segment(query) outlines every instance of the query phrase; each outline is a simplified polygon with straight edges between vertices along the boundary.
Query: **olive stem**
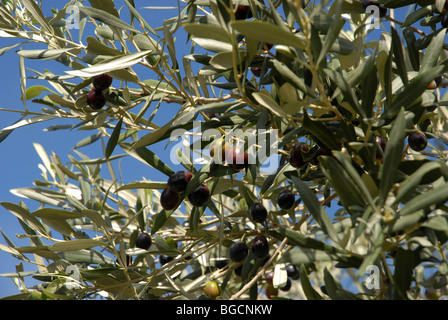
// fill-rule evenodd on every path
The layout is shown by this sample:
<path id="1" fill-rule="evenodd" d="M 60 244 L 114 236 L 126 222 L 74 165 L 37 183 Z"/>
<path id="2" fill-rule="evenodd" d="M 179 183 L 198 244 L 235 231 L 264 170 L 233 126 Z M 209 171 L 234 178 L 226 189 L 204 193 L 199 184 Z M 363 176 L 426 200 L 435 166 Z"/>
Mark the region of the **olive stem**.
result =
<path id="1" fill-rule="evenodd" d="M 241 295 L 252 287 L 265 272 L 265 271 L 268 267 L 273 261 L 276 256 L 280 254 L 281 251 L 287 243 L 288 239 L 285 237 L 270 258 L 253 278 L 236 293 L 229 298 L 229 300 L 234 300 L 238 299 Z"/>

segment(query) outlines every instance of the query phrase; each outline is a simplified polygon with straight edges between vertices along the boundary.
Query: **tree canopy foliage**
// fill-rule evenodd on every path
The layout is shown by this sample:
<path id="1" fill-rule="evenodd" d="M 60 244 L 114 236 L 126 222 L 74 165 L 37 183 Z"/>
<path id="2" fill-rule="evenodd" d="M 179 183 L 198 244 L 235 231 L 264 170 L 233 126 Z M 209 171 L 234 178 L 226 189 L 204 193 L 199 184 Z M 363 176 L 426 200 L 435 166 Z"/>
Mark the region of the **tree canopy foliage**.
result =
<path id="1" fill-rule="evenodd" d="M 3 225 L 0 248 L 23 262 L 34 264 L 37 271 L 3 273 L 21 285 L 16 299 L 200 299 L 436 299 L 447 291 L 448 198 L 446 73 L 448 69 L 446 38 L 447 5 L 444 0 L 379 0 L 369 8 L 386 8 L 388 12 L 380 17 L 365 12 L 365 1 L 353 0 L 320 1 L 294 0 L 180 0 L 172 18 L 153 26 L 144 13 L 158 8 L 142 8 L 135 0 L 103 0 L 73 1 L 49 12 L 44 1 L 22 0 L 2 0 L 0 6 L 0 36 L 17 39 L 17 43 L 1 49 L 1 54 L 14 49 L 19 56 L 23 108 L 19 121 L 0 131 L 0 140 L 25 126 L 47 121 L 70 141 L 70 130 L 84 130 L 86 138 L 73 142 L 74 150 L 65 164 L 56 153 L 48 154 L 37 141 L 34 145 L 42 161 L 42 176 L 30 187 L 19 187 L 12 192 L 40 204 L 33 212 L 25 203 L 0 202 L 1 206 L 17 217 L 31 245 L 18 247 Z M 148 165 L 148 172 L 141 181 L 123 182 L 129 168 L 112 166 L 125 156 Z M 102 144 L 103 156 L 94 159 L 78 151 L 81 146 Z M 48 60 L 61 62 L 66 72 L 57 75 L 45 67 Z M 171 162 L 164 161 L 157 146 L 161 142 L 172 153 Z M 238 163 L 233 163 L 229 150 L 235 146 L 242 149 Z M 26 69 L 29 59 L 40 60 L 41 71 Z M 31 289 L 24 285 L 27 276 L 42 282 Z M 187 44 L 176 40 L 181 33 L 189 35 Z M 167 106 L 176 112 L 173 117 L 163 117 Z M 162 173 L 166 179 L 153 180 L 151 172 Z M 111 84 L 94 78 L 107 75 L 112 78 Z M 26 85 L 29 79 L 42 81 L 40 85 Z M 73 125 L 54 123 L 61 119 L 73 121 Z M 180 192 L 171 191 L 170 177 Z M 173 174 L 187 170 L 191 175 Z M 138 239 L 142 232 L 151 237 Z"/>

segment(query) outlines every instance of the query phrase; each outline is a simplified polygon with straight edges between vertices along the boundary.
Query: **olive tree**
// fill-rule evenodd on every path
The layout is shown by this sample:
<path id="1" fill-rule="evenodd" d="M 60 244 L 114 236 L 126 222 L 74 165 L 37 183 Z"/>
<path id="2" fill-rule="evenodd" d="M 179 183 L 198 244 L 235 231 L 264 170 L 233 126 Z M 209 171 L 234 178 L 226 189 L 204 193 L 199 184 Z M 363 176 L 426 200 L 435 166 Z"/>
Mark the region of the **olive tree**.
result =
<path id="1" fill-rule="evenodd" d="M 19 56 L 23 108 L 20 120 L 1 131 L 1 140 L 22 127 L 47 121 L 75 147 L 67 164 L 55 153 L 48 154 L 37 141 L 35 145 L 42 162 L 42 174 L 32 187 L 18 187 L 14 192 L 38 204 L 38 209 L 31 211 L 25 202 L 0 202 L 1 206 L 17 217 L 30 246 L 16 246 L 4 225 L 2 249 L 22 262 L 36 265 L 36 271 L 9 274 L 19 282 L 30 276 L 40 281 L 38 286 L 23 288 L 17 299 L 302 299 L 435 299 L 446 293 L 448 225 L 447 111 L 444 91 L 448 60 L 444 43 L 448 18 L 446 0 L 309 1 L 305 0 L 180 0 L 172 17 L 155 26 L 144 15 L 155 8 L 143 8 L 133 0 L 94 0 L 69 2 L 49 11 L 44 1 L 2 0 L 0 6 L 1 36 L 18 39 L 16 44 L 2 48 L 2 53 L 15 48 Z M 142 180 L 129 182 L 122 178 L 133 168 L 115 165 L 125 157 L 148 166 Z M 78 147 L 96 143 L 103 152 L 98 159 L 77 151 Z M 60 62 L 66 71 L 56 74 L 45 67 L 48 60 Z M 82 141 L 71 141 L 69 133 L 75 129 L 86 134 Z M 29 59 L 40 60 L 41 71 L 26 69 Z M 41 81 L 39 85 L 26 86 L 29 79 Z M 29 104 L 40 105 L 40 111 L 30 111 Z M 168 108 L 176 113 L 163 117 Z M 177 38 L 187 34 L 186 43 Z M 72 125 L 57 123 L 62 119 Z"/>

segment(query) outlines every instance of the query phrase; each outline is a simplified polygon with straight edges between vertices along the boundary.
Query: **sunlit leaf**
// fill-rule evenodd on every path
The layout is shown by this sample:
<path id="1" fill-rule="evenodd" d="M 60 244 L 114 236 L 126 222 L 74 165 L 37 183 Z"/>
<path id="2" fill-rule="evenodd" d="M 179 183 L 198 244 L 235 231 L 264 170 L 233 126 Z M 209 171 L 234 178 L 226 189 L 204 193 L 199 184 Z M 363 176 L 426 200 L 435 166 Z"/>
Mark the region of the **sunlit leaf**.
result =
<path id="1" fill-rule="evenodd" d="M 106 243 L 100 241 L 89 239 L 81 239 L 77 240 L 73 240 L 60 242 L 56 243 L 49 247 L 52 251 L 58 252 L 75 251 L 85 249 L 89 249 L 93 247 L 97 247 L 98 246 L 103 247 L 107 245 Z"/>
<path id="2" fill-rule="evenodd" d="M 140 62 L 142 58 L 152 52 L 150 51 L 143 51 L 141 52 L 135 53 L 107 59 L 99 63 L 87 68 L 76 70 L 66 71 L 68 74 L 79 77 L 92 77 L 100 74 L 127 68 L 132 66 Z"/>
<path id="3" fill-rule="evenodd" d="M 105 23 L 111 26 L 130 31 L 138 33 L 138 30 L 133 27 L 127 23 L 117 17 L 116 16 L 109 13 L 100 9 L 90 7 L 80 6 L 79 7 L 80 12 L 94 19 L 96 19 Z"/>
<path id="4" fill-rule="evenodd" d="M 296 35 L 274 24 L 261 21 L 235 21 L 231 23 L 232 27 L 236 29 L 240 33 L 247 37 L 261 42 L 275 44 L 286 45 L 301 49 L 305 49 L 305 40 L 302 36 Z"/>

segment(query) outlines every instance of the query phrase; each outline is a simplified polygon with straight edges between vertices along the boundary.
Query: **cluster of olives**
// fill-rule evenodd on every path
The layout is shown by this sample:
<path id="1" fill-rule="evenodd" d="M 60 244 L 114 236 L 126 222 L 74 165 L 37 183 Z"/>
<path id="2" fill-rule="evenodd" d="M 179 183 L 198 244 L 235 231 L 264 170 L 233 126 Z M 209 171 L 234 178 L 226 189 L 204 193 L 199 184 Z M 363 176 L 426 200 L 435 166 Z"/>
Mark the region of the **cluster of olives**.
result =
<path id="1" fill-rule="evenodd" d="M 167 188 L 164 189 L 161 195 L 160 202 L 162 208 L 169 211 L 174 210 L 181 204 L 181 194 L 186 191 L 188 183 L 192 177 L 192 173 L 188 171 L 179 171 L 172 174 L 167 181 Z M 210 198 L 210 191 L 205 184 L 201 184 L 188 195 L 188 200 L 193 206 L 200 207 L 206 206 Z M 159 255 L 159 261 L 162 266 L 173 260 L 173 257 L 168 255 Z"/>
<path id="2" fill-rule="evenodd" d="M 251 240 L 249 245 L 242 241 L 233 242 L 228 251 L 228 257 L 231 262 L 242 263 L 248 257 L 249 249 L 255 258 L 267 261 L 270 257 L 268 239 L 263 235 L 257 235 Z M 169 177 L 167 186 L 161 194 L 161 205 L 166 210 L 174 210 L 181 203 L 181 193 L 185 192 L 192 175 L 189 171 L 178 171 Z M 289 163 L 296 168 L 302 168 L 309 163 L 318 164 L 317 157 L 321 155 L 331 155 L 331 149 L 319 147 L 311 159 L 305 160 L 304 154 L 311 152 L 308 144 L 304 142 L 297 142 L 290 151 Z M 268 298 L 278 295 L 278 290 L 289 291 L 293 280 L 299 279 L 299 268 L 295 265 L 289 263 L 286 267 L 288 277 L 285 286 L 276 289 L 273 285 L 274 270 L 265 274 L 266 287 L 265 292 Z M 222 157 L 230 167 L 237 171 L 248 167 L 248 154 L 238 146 L 229 148 L 222 147 Z M 195 190 L 188 195 L 188 199 L 193 206 L 201 207 L 206 205 L 210 197 L 210 192 L 206 185 L 202 184 Z M 249 219 L 261 224 L 267 220 L 268 212 L 261 202 L 254 202 L 249 209 Z M 280 192 L 277 197 L 277 205 L 283 210 L 289 210 L 295 206 L 295 195 L 291 190 L 285 189 Z M 427 146 L 427 140 L 425 134 L 420 131 L 409 133 L 408 140 L 410 148 L 416 151 L 421 151 Z M 216 299 L 221 293 L 221 288 L 215 280 L 209 280 L 204 288 L 205 294 L 212 299 Z M 240 5 L 236 7 L 235 16 L 237 20 L 247 19 L 252 17 L 250 6 Z M 151 244 L 151 236 L 143 231 L 137 238 L 135 246 L 147 250 Z M 378 135 L 375 139 L 378 146 L 377 159 L 382 159 L 386 146 L 386 141 L 383 137 Z M 384 17 L 387 12 L 386 8 L 372 0 L 363 0 L 362 5 L 365 12 L 370 5 L 377 5 L 380 10 L 380 17 Z M 159 256 L 161 266 L 174 259 L 169 256 Z M 214 265 L 218 268 L 222 268 L 228 265 L 228 260 L 220 260 Z M 255 76 L 260 76 L 261 68 L 253 67 L 252 71 Z M 236 276 L 241 276 L 242 264 L 234 270 Z"/>
<path id="3" fill-rule="evenodd" d="M 289 158 L 289 162 L 293 167 L 298 168 L 303 168 L 309 163 L 318 164 L 318 159 L 317 161 L 318 156 L 323 155 L 331 156 L 331 150 L 326 148 L 319 148 L 311 160 L 304 160 L 304 154 L 308 153 L 310 149 L 309 145 L 304 142 L 298 142 L 291 149 Z M 426 136 L 424 132 L 417 130 L 419 131 L 414 131 L 408 134 L 408 144 L 411 149 L 418 152 L 423 151 L 427 146 L 428 141 Z M 377 161 L 382 159 L 386 148 L 387 142 L 383 136 L 377 135 L 375 137 L 375 141 L 377 145 L 376 157 Z M 282 206 L 279 204 L 280 208 Z"/>
<path id="4" fill-rule="evenodd" d="M 428 141 L 426 136 L 425 133 L 419 130 L 420 131 L 414 131 L 408 134 L 408 144 L 411 149 L 418 152 L 423 151 L 427 146 Z M 382 159 L 383 157 L 384 152 L 386 148 L 386 141 L 383 136 L 379 136 L 377 135 L 375 138 L 378 145 L 378 148 L 376 154 L 376 158 L 378 159 Z"/>
<path id="5" fill-rule="evenodd" d="M 192 173 L 188 171 L 178 171 L 170 176 L 167 183 L 167 187 L 162 192 L 160 200 L 162 208 L 166 210 L 172 210 L 176 209 L 179 205 L 181 201 L 181 193 L 185 192 L 188 184 L 192 177 Z M 204 207 L 208 202 L 210 198 L 210 191 L 205 184 L 202 184 L 199 186 L 188 195 L 188 199 L 190 203 L 194 206 L 199 207 Z"/>
<path id="6" fill-rule="evenodd" d="M 269 247 L 267 239 L 261 235 L 255 237 L 252 241 L 251 246 L 251 250 L 255 257 L 259 259 L 263 259 L 267 257 L 269 253 Z M 234 262 L 242 262 L 246 257 L 248 253 L 248 247 L 243 241 L 239 241 L 232 244 L 229 250 L 229 258 Z M 249 217 L 254 221 L 261 224 L 267 220 L 268 216 L 268 211 L 262 203 L 258 202 L 251 203 L 249 210 Z M 295 201 L 295 196 L 292 191 L 285 189 L 280 192 L 277 197 L 277 203 L 280 208 L 284 210 L 288 210 L 294 207 Z"/>
<path id="7" fill-rule="evenodd" d="M 112 77 L 105 73 L 92 77 L 92 81 L 93 87 L 90 91 L 87 96 L 87 103 L 92 109 L 97 110 L 101 109 L 106 103 L 106 99 L 105 90 L 109 88 L 112 83 Z"/>
<path id="8" fill-rule="evenodd" d="M 251 251 L 254 258 L 261 260 L 265 263 L 269 260 L 270 256 L 269 250 L 270 250 L 269 242 L 265 235 L 260 234 L 252 238 L 249 244 L 241 240 L 233 242 L 229 248 L 228 253 L 228 257 L 230 261 L 241 265 L 234 269 L 235 276 L 241 276 L 243 265 L 243 263 Z M 261 224 L 265 223 L 268 218 L 268 212 L 264 205 L 260 202 L 253 202 L 250 207 L 248 214 L 249 218 L 254 221 Z M 280 192 L 277 197 L 277 203 L 280 208 L 284 210 L 288 210 L 293 208 L 295 203 L 295 196 L 292 191 L 285 189 Z M 222 265 L 215 264 L 217 267 L 221 268 L 228 264 L 227 263 L 226 259 Z M 210 284 L 211 287 L 215 287 L 215 284 Z M 214 298 L 206 292 L 210 297 Z"/>
<path id="9" fill-rule="evenodd" d="M 300 276 L 300 271 L 299 267 L 293 264 L 289 264 L 285 267 L 287 274 L 287 279 L 286 284 L 282 287 L 278 288 L 274 287 L 273 283 L 274 271 L 271 271 L 265 274 L 266 285 L 264 289 L 265 289 L 265 293 L 268 299 L 272 299 L 272 297 L 277 296 L 279 292 L 279 290 L 286 292 L 290 290 L 292 286 L 292 281 L 294 280 L 298 280 Z"/>

